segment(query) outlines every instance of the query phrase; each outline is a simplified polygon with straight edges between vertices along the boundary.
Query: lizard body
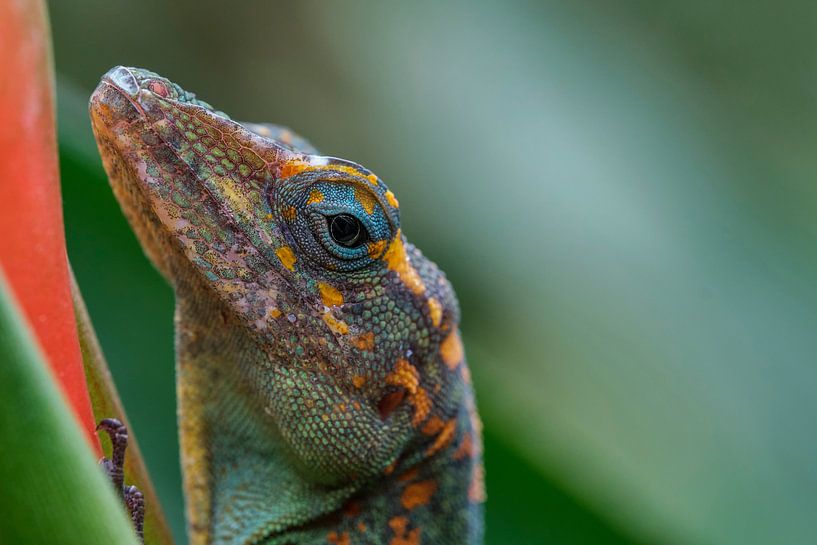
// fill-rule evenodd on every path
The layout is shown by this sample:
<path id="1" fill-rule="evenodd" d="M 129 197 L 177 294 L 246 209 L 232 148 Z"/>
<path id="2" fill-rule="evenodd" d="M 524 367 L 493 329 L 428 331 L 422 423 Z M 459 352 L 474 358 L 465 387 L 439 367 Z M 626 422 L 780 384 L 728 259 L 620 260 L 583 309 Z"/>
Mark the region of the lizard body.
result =
<path id="1" fill-rule="evenodd" d="M 458 330 L 459 313 L 454 293 L 443 273 L 407 241 L 400 230 L 398 200 L 377 176 L 353 162 L 322 156 L 301 138 L 275 125 L 239 124 L 168 80 L 145 70 L 117 67 L 106 74 L 90 99 L 90 110 L 94 132 L 112 188 L 148 256 L 174 288 L 180 439 L 190 545 L 287 544 L 455 545 L 481 543 L 483 491 L 480 426 Z"/>

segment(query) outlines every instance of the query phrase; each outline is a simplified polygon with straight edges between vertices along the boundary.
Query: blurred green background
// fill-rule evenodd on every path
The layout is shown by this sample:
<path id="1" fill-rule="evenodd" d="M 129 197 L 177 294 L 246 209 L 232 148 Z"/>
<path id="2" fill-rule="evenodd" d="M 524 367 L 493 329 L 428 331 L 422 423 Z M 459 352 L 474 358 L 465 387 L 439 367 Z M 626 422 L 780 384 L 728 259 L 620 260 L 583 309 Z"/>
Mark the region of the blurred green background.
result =
<path id="1" fill-rule="evenodd" d="M 100 75 L 116 64 L 144 66 L 169 77 L 237 119 L 285 123 L 310 139 L 326 153 L 355 160 L 376 171 L 399 197 L 406 235 L 447 271 L 461 298 L 465 339 L 486 430 L 488 544 L 807 544 L 817 540 L 817 185 L 817 4 L 810 2 L 644 1 L 564 0 L 537 2 L 269 2 L 57 0 L 50 2 L 58 83 L 61 160 L 70 256 L 109 362 L 180 544 L 184 535 L 175 418 L 171 292 L 142 255 L 108 188 L 91 135 L 85 104 Z"/>

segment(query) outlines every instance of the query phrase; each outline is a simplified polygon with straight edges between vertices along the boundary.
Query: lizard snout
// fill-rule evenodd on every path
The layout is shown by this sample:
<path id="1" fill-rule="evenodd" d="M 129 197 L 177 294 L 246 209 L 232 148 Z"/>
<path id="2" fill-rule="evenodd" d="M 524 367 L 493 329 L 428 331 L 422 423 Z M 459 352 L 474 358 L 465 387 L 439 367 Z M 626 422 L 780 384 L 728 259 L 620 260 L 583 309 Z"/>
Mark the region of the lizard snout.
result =
<path id="1" fill-rule="evenodd" d="M 139 91 L 139 84 L 137 79 L 129 68 L 122 66 L 118 66 L 108 71 L 102 78 L 102 80 L 116 87 L 121 91 L 135 98 Z"/>

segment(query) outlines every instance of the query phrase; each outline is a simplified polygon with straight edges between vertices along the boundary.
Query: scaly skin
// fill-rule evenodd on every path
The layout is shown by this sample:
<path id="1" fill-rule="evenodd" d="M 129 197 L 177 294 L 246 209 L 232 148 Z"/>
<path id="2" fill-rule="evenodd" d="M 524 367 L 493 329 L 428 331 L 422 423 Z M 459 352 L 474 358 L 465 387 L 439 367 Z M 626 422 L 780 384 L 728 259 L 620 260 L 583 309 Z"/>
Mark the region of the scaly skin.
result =
<path id="1" fill-rule="evenodd" d="M 237 123 L 166 79 L 145 70 L 118 67 L 105 75 L 89 101 L 93 127 L 112 188 L 148 256 L 173 286 L 176 294 L 177 380 L 182 461 L 190 544 L 448 545 L 481 543 L 483 489 L 480 427 L 458 330 L 459 313 L 455 296 L 442 272 L 404 239 L 399 226 L 398 200 L 373 173 L 349 161 L 320 156 L 309 144 L 280 127 Z M 329 224 L 338 213 L 356 217 L 368 234 L 368 242 L 352 249 L 338 242 Z"/>

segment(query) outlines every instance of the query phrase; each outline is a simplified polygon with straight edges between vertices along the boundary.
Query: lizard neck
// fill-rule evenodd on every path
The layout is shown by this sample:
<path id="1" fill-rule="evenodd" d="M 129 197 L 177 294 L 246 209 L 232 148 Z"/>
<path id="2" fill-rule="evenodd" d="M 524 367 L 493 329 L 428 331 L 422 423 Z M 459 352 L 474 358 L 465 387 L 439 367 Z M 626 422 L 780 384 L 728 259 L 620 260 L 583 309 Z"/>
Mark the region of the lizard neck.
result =
<path id="1" fill-rule="evenodd" d="M 176 274 L 177 387 L 179 403 L 179 428 L 190 545 L 277 544 L 319 544 L 386 543 L 400 545 L 478 543 L 481 535 L 481 474 L 479 433 L 470 387 L 464 380 L 458 405 L 449 409 L 446 420 L 432 417 L 382 478 L 329 484 L 314 483 L 290 454 L 254 386 L 277 366 L 259 347 L 251 334 L 195 275 Z"/>
<path id="2" fill-rule="evenodd" d="M 470 397 L 460 407 L 450 439 L 445 439 L 445 446 L 438 441 L 422 444 L 418 442 L 409 447 L 390 474 L 351 497 L 342 508 L 305 527 L 294 528 L 291 532 L 265 543 L 269 545 L 303 544 L 318 545 L 386 544 L 391 545 L 466 545 L 482 543 L 483 525 L 482 503 L 484 499 L 482 466 L 480 456 L 481 444 L 475 426 L 479 426 L 471 405 L 474 398 Z"/>
<path id="3" fill-rule="evenodd" d="M 251 382 L 265 380 L 264 373 L 275 365 L 257 346 L 251 335 L 212 293 L 192 275 L 185 277 L 176 276 L 176 319 L 177 385 L 180 443 L 190 545 L 259 543 L 264 536 L 283 532 L 292 526 L 303 524 L 339 508 L 355 490 L 352 486 L 325 487 L 312 484 L 286 450 L 278 430 L 268 416 Z"/>

